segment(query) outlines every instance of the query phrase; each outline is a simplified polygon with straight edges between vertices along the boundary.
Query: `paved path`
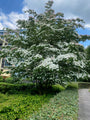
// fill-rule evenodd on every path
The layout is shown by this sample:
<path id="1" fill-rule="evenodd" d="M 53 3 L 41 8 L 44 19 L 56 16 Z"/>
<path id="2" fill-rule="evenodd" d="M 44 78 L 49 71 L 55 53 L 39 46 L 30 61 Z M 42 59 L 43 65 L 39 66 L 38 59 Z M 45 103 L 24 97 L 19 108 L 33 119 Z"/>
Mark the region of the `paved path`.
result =
<path id="1" fill-rule="evenodd" d="M 79 89 L 79 113 L 78 120 L 90 120 L 90 94 L 89 89 Z"/>

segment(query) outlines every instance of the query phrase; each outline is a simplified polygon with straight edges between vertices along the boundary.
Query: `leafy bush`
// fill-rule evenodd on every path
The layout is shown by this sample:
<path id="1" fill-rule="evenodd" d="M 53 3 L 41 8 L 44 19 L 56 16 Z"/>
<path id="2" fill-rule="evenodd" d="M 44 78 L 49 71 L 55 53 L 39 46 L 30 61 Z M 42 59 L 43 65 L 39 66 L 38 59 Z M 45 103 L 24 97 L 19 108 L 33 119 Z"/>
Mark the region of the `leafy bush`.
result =
<path id="1" fill-rule="evenodd" d="M 1 75 L 0 78 L 0 82 L 4 82 L 5 81 Z"/>
<path id="2" fill-rule="evenodd" d="M 0 92 L 3 93 L 16 93 L 22 91 L 29 90 L 30 92 L 30 88 L 31 89 L 35 86 L 32 84 L 13 84 L 4 82 L 0 82 Z"/>
<path id="3" fill-rule="evenodd" d="M 40 67 L 36 69 L 33 71 L 32 79 L 33 77 L 33 82 L 35 82 L 37 86 L 38 84 L 40 87 L 44 87 L 48 88 L 49 87 L 53 84 L 55 84 L 55 82 L 54 75 L 55 75 L 54 71 L 48 68 L 44 67 Z"/>
<path id="4" fill-rule="evenodd" d="M 13 83 L 14 82 L 12 77 L 9 77 L 4 79 L 2 78 L 4 77 L 0 76 L 0 82 L 2 82 Z"/>
<path id="5" fill-rule="evenodd" d="M 64 90 L 66 89 L 62 86 L 58 84 L 54 85 L 52 85 L 53 90 L 57 92 L 59 92 Z"/>
<path id="6" fill-rule="evenodd" d="M 12 83 L 13 83 L 13 78 L 11 77 L 9 77 L 5 79 L 5 82 Z"/>
<path id="7" fill-rule="evenodd" d="M 30 116 L 27 120 L 77 120 L 78 112 L 78 91 L 75 89 L 71 90 L 66 90 L 59 93 L 55 96 L 52 98 L 51 99 L 49 103 L 44 105 L 40 110 L 40 111 L 33 114 L 31 118 Z"/>
<path id="8" fill-rule="evenodd" d="M 78 89 L 78 83 L 76 82 L 70 82 L 72 83 L 68 83 L 66 87 L 66 89 Z"/>
<path id="9" fill-rule="evenodd" d="M 46 88 L 45 86 L 43 87 L 37 86 L 36 88 L 35 84 L 30 84 L 32 83 L 26 84 L 13 84 L 4 82 L 0 82 L 0 92 L 2 93 L 6 93 L 13 94 L 17 93 L 17 94 L 23 91 L 26 92 L 24 91 L 29 91 L 29 93 L 34 94 L 55 94 L 59 92 L 60 92 L 65 89 L 64 87 L 58 84 L 54 85 L 51 86 Z"/>

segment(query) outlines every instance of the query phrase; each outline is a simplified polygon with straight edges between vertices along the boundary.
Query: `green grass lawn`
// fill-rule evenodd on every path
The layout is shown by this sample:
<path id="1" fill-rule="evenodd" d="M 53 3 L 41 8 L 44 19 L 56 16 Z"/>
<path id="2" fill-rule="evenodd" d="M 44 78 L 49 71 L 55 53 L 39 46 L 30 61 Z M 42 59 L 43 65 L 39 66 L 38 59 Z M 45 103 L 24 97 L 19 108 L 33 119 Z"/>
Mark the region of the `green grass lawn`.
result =
<path id="1" fill-rule="evenodd" d="M 53 85 L 53 89 L 46 90 L 46 92 L 42 94 L 34 94 L 32 95 L 29 88 L 29 84 L 28 87 L 25 85 L 16 85 L 2 82 L 1 84 L 0 82 L 0 89 L 1 93 L 0 94 L 0 120 L 16 120 L 20 119 L 24 120 L 28 120 L 32 118 L 32 120 L 77 120 L 78 102 L 78 94 L 77 89 L 73 89 L 71 88 L 76 88 L 77 84 L 76 83 L 68 84 L 68 89 L 65 90 L 62 86 L 58 85 Z M 32 93 L 34 93 L 39 90 L 36 90 Z M 61 91 L 63 92 L 60 92 Z"/>

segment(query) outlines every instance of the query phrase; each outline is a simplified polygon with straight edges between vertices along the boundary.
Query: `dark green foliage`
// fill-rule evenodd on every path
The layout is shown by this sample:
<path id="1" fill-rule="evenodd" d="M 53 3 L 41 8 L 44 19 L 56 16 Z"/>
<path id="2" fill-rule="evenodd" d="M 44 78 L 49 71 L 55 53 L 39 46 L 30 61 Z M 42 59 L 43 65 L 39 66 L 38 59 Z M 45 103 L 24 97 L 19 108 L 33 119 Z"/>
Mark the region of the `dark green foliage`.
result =
<path id="1" fill-rule="evenodd" d="M 90 88 L 90 82 L 80 82 L 79 84 L 78 82 L 79 89 L 84 88 Z"/>
<path id="2" fill-rule="evenodd" d="M 11 77 L 9 77 L 5 79 L 5 82 L 12 83 L 13 83 L 13 78 Z"/>
<path id="3" fill-rule="evenodd" d="M 90 60 L 90 45 L 84 50 L 86 51 L 87 59 Z"/>
<path id="4" fill-rule="evenodd" d="M 54 71 L 48 68 L 44 67 L 40 67 L 34 70 L 33 71 L 33 77 L 32 81 L 36 83 L 36 85 L 39 85 L 40 87 L 44 87 L 43 86 L 47 88 L 51 86 L 53 84 L 55 84 L 55 78 L 54 80 L 55 72 Z"/>
<path id="5" fill-rule="evenodd" d="M 82 77 L 84 78 L 79 78 L 78 81 L 81 82 L 90 82 L 90 77 Z"/>
<path id="6" fill-rule="evenodd" d="M 14 94 L 18 94 L 24 92 L 27 94 L 28 92 L 32 94 L 41 94 L 39 95 L 46 94 L 55 94 L 59 92 L 60 92 L 65 89 L 64 87 L 58 84 L 57 85 L 53 85 L 48 87 L 44 86 L 43 87 L 37 86 L 34 84 L 29 84 L 31 83 L 27 84 L 13 84 L 4 82 L 0 82 L 0 92 L 6 94 L 4 93 Z"/>
<path id="7" fill-rule="evenodd" d="M 88 78 L 82 82 L 90 82 L 90 45 L 85 49 L 86 53 L 87 62 L 86 65 L 86 70 L 89 74 Z"/>
<path id="8" fill-rule="evenodd" d="M 0 77 L 0 82 L 13 83 L 14 83 L 14 81 L 12 77 L 10 77 L 3 79 L 3 77 Z"/>
<path id="9" fill-rule="evenodd" d="M 10 93 L 14 94 L 19 92 L 22 91 L 28 90 L 31 91 L 29 90 L 35 86 L 32 84 L 13 84 L 4 82 L 0 82 L 0 92 L 5 93 Z"/>

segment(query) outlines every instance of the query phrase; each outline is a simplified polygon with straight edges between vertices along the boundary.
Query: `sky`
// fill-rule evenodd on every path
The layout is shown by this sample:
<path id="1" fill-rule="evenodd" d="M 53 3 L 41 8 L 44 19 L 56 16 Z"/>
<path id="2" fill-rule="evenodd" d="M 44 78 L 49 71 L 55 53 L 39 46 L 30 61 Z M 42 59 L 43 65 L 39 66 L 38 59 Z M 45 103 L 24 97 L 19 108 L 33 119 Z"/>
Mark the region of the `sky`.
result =
<path id="1" fill-rule="evenodd" d="M 38 13 L 42 13 L 44 12 L 44 8 L 45 4 L 48 0 L 0 0 L 0 29 L 6 28 L 7 27 L 12 29 L 16 29 L 16 21 L 19 19 L 26 19 L 28 18 L 28 14 L 25 14 L 24 11 L 29 9 L 33 9 Z M 85 22 L 84 26 L 85 28 L 84 30 L 80 29 L 78 31 L 79 34 L 86 34 L 90 35 L 90 0 L 52 0 L 54 1 L 53 8 L 55 11 L 56 12 L 60 12 L 64 13 L 64 17 L 68 19 L 69 18 L 76 18 L 78 17 L 84 20 Z M 85 46 L 83 47 L 88 47 L 86 46 L 90 45 L 90 40 L 85 41 L 87 42 L 79 42 Z"/>

